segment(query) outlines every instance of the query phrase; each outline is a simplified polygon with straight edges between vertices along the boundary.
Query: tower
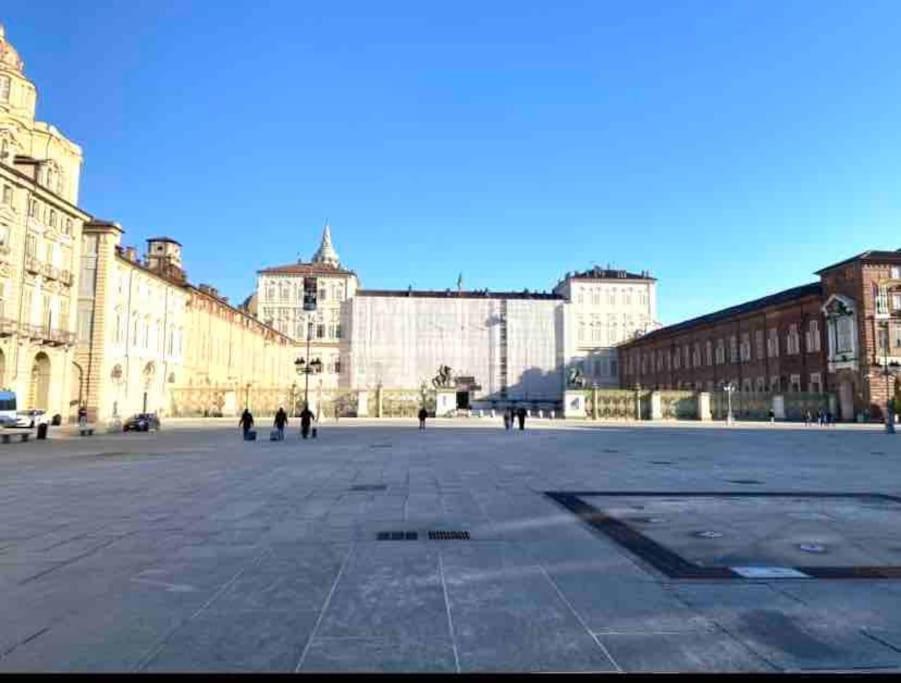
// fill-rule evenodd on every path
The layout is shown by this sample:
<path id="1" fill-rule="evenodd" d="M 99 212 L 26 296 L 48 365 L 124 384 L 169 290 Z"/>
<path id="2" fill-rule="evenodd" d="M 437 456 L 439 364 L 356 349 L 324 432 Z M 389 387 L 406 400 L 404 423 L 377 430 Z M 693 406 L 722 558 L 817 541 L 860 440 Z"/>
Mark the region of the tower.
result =
<path id="1" fill-rule="evenodd" d="M 340 266 L 340 261 L 337 253 L 332 244 L 330 229 L 330 225 L 326 223 L 322 236 L 320 245 L 312 259 L 313 263 L 329 265 L 336 268 Z"/>

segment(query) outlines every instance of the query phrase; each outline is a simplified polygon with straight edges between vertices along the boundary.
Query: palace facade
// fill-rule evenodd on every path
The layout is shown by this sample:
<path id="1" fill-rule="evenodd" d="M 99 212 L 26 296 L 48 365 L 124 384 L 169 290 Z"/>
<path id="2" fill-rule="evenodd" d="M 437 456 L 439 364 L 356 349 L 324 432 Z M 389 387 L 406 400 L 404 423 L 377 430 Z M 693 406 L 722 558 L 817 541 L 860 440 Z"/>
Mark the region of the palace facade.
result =
<path id="1" fill-rule="evenodd" d="M 621 345 L 622 388 L 692 389 L 699 391 L 714 391 L 729 382 L 744 394 L 819 392 L 836 394 L 842 420 L 856 420 L 858 415 L 882 416 L 888 397 L 894 393 L 901 362 L 901 251 L 873 251 L 868 251 L 817 271 L 820 280 L 657 330 Z"/>

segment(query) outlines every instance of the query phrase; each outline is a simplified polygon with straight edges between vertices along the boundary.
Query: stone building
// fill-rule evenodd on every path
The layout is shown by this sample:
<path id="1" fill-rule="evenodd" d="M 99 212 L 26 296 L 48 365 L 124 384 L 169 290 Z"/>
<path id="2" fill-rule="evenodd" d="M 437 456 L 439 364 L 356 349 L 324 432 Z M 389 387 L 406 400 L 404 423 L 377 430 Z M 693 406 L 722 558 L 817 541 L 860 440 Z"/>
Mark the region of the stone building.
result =
<path id="1" fill-rule="evenodd" d="M 140 261 L 134 248 L 120 245 L 123 232 L 119 224 L 93 220 L 84 226 L 77 363 L 84 380 L 73 385 L 73 405 L 86 404 L 91 421 L 114 422 L 137 412 L 156 412 L 162 415 L 236 415 L 245 405 L 268 414 L 288 401 L 293 371 L 292 340 L 233 306 L 209 285 L 191 285 L 182 266 L 181 244 L 167 236 L 149 239 L 147 253 Z"/>
<path id="2" fill-rule="evenodd" d="M 858 414 L 882 415 L 888 393 L 893 390 L 896 370 L 901 364 L 901 250 L 895 252 L 869 251 L 818 271 L 820 280 L 651 332 L 619 347 L 622 388 L 689 389 L 712 392 L 731 382 L 742 395 L 829 392 L 837 395 L 841 419 L 854 420 Z"/>
<path id="3" fill-rule="evenodd" d="M 20 408 L 37 407 L 52 413 L 67 414 L 74 357 L 77 279 L 82 224 L 90 216 L 77 207 L 82 150 L 53 126 L 35 119 L 37 100 L 35 85 L 25 77 L 23 62 L 0 26 L 0 386 L 17 392 Z"/>
<path id="4" fill-rule="evenodd" d="M 365 391 L 382 387 L 419 397 L 422 386 L 431 387 L 440 365 L 452 368 L 460 407 L 527 401 L 552 405 L 561 402 L 565 371 L 577 367 L 589 385 L 618 387 L 617 343 L 655 327 L 657 282 L 647 274 L 597 268 L 588 271 L 567 273 L 551 292 L 499 292 L 454 290 L 436 291 L 362 289 L 357 274 L 342 267 L 332 243 L 331 230 L 326 225 L 320 246 L 311 261 L 259 270 L 256 293 L 243 303 L 247 309 L 255 308 L 260 319 L 295 338 L 298 356 L 304 357 L 307 331 L 312 328 L 311 358 L 323 361 L 324 371 L 311 380 L 315 389 Z M 318 304 L 311 328 L 306 327 L 311 316 L 303 310 L 304 277 L 317 278 Z"/>

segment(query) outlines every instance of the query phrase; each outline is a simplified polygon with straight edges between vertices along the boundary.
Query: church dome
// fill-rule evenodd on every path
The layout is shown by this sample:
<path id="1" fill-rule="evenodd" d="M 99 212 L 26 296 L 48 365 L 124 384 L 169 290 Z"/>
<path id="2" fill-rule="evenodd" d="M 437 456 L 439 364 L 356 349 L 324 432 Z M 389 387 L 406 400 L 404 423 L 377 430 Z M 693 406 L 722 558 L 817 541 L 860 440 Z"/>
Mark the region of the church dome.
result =
<path id="1" fill-rule="evenodd" d="M 23 61 L 16 50 L 5 38 L 5 30 L 2 24 L 0 24 L 0 70 L 11 70 L 21 74 L 23 73 L 24 65 Z"/>

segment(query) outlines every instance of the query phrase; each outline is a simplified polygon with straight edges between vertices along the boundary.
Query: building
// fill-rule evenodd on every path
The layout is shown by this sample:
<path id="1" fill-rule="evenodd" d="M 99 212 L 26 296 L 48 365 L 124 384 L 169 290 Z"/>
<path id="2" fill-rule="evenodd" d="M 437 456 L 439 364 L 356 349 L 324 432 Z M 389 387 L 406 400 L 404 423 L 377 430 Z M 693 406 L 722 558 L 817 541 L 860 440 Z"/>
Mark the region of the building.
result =
<path id="1" fill-rule="evenodd" d="M 7 39 L 0 25 L 0 386 L 17 392 L 20 407 L 42 408 L 53 414 L 67 414 L 74 372 L 77 279 L 82 225 L 91 216 L 77 207 L 82 156 L 81 149 L 50 124 L 35 119 L 37 100 L 35 85 L 25 77 L 23 61 Z"/>
<path id="2" fill-rule="evenodd" d="M 121 246 L 122 228 L 113 222 L 92 221 L 85 224 L 83 240 L 77 361 L 81 381 L 73 384 L 73 405 L 86 405 L 90 420 L 115 423 L 136 412 L 156 412 L 162 415 L 236 415 L 245 405 L 268 414 L 289 401 L 293 369 L 292 340 L 233 306 L 211 286 L 190 284 L 182 267 L 181 244 L 168 237 L 149 238 L 145 257 L 139 261 L 135 248 Z"/>
<path id="3" fill-rule="evenodd" d="M 324 370 L 313 379 L 316 388 L 362 391 L 383 387 L 418 395 L 423 386 L 431 387 L 441 365 L 452 368 L 460 408 L 520 401 L 556 405 L 561 401 L 566 370 L 578 368 L 589 385 L 615 387 L 619 384 L 616 344 L 656 327 L 656 281 L 645 272 L 639 274 L 610 268 L 568 273 L 551 292 L 514 292 L 464 291 L 460 282 L 456 290 L 430 291 L 364 289 L 355 273 L 342 266 L 332 243 L 331 230 L 326 225 L 319 248 L 309 263 L 296 263 L 259 270 L 256 292 L 242 304 L 275 328 L 294 337 L 299 357 L 304 358 L 307 332 L 312 330 L 311 359 L 323 362 Z M 312 316 L 303 310 L 304 278 L 317 278 L 318 308 Z"/>
<path id="4" fill-rule="evenodd" d="M 713 391 L 731 383 L 741 394 L 836 393 L 841 419 L 854 420 L 859 413 L 881 416 L 889 393 L 894 390 L 896 368 L 901 367 L 901 250 L 866 252 L 818 271 L 817 281 L 650 332 L 619 347 L 622 388 L 635 387 Z"/>

